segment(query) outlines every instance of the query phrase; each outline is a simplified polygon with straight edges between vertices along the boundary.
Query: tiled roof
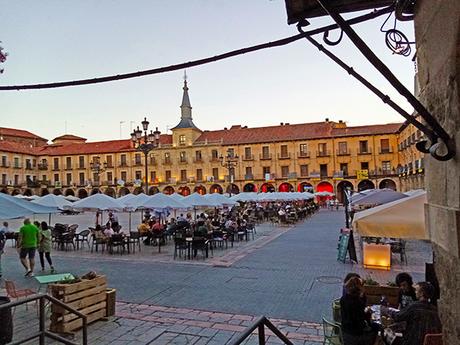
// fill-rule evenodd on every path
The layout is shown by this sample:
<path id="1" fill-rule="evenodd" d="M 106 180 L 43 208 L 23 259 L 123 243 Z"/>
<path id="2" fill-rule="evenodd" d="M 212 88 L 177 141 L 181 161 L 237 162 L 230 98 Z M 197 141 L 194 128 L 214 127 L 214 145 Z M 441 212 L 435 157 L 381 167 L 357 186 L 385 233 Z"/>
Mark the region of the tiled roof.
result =
<path id="1" fill-rule="evenodd" d="M 22 130 L 10 128 L 0 127 L 0 136 L 8 136 L 24 138 L 31 139 L 37 139 L 47 141 L 47 139 L 41 137 L 25 130 Z"/>
<path id="2" fill-rule="evenodd" d="M 226 130 L 204 131 L 197 140 L 198 143 L 221 141 L 223 145 L 263 143 L 296 140 L 318 139 L 335 137 L 386 134 L 397 132 L 401 125 L 400 123 L 395 124 L 375 125 L 351 127 L 339 128 L 333 128 L 337 125 L 333 122 L 321 122 L 317 123 L 289 124 L 274 126 L 251 128 L 238 126 L 234 126 Z"/>
<path id="3" fill-rule="evenodd" d="M 57 137 L 52 140 L 53 142 L 57 140 L 88 140 L 85 138 L 69 134 L 65 134 Z"/>
<path id="4" fill-rule="evenodd" d="M 389 123 L 391 124 L 373 125 L 359 126 L 340 128 L 336 128 L 332 131 L 332 135 L 335 137 L 351 136 L 374 135 L 392 134 L 396 134 L 399 130 L 402 124 L 403 123 Z"/>
<path id="5" fill-rule="evenodd" d="M 23 154 L 36 155 L 39 149 L 38 147 L 33 147 L 29 144 L 22 143 L 5 140 L 0 140 L 0 151 L 3 152 L 18 153 Z"/>

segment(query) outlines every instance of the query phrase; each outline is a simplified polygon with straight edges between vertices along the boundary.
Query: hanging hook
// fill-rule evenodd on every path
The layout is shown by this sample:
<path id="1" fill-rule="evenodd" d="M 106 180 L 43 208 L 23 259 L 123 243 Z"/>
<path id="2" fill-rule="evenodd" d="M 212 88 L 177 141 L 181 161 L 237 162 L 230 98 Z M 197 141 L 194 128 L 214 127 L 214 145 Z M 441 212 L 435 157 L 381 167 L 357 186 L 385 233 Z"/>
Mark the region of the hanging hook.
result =
<path id="1" fill-rule="evenodd" d="M 340 31 L 340 33 L 339 37 L 336 41 L 332 41 L 328 39 L 329 34 L 329 30 L 328 30 L 324 32 L 323 37 L 323 41 L 327 44 L 331 46 L 333 46 L 338 45 L 341 41 L 343 37 L 343 30 Z"/>

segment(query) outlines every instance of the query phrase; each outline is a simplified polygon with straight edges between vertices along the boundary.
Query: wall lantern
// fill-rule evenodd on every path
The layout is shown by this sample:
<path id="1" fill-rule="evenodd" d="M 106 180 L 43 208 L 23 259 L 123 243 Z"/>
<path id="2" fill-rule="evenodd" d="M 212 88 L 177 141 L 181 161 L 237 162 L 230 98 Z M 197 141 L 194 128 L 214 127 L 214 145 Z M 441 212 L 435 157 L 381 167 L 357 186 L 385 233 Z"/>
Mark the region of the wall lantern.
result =
<path id="1" fill-rule="evenodd" d="M 363 248 L 363 262 L 364 268 L 381 269 L 390 270 L 391 264 L 391 248 L 389 244 L 372 244 L 364 243 Z"/>

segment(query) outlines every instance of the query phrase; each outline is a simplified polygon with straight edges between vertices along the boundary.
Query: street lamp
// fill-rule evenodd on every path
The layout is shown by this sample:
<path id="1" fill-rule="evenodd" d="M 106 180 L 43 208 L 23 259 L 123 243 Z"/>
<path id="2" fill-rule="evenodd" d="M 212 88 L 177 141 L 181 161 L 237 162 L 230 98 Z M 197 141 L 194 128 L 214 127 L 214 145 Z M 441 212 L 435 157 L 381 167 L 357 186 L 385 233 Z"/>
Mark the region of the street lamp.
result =
<path id="1" fill-rule="evenodd" d="M 234 154 L 233 150 L 229 149 L 228 148 L 226 156 L 220 155 L 219 159 L 222 166 L 228 170 L 228 174 L 230 182 L 229 195 L 231 196 L 233 180 L 234 180 L 234 169 L 238 163 L 238 155 Z"/>
<path id="2" fill-rule="evenodd" d="M 351 202 L 352 190 L 350 186 L 346 186 L 344 192 L 344 199 L 345 203 L 344 204 L 345 208 L 345 212 L 346 228 L 349 229 L 350 227 L 351 206 Z"/>
<path id="3" fill-rule="evenodd" d="M 93 173 L 94 178 L 99 184 L 99 178 L 101 173 L 102 173 L 106 170 L 107 166 L 107 162 L 101 163 L 100 158 L 99 156 L 94 156 L 91 162 L 90 163 L 90 168 Z"/>
<path id="4" fill-rule="evenodd" d="M 149 121 L 145 118 L 141 123 L 143 131 L 138 126 L 131 134 L 131 138 L 133 143 L 136 150 L 144 153 L 145 159 L 145 194 L 148 195 L 148 155 L 154 148 L 158 147 L 160 139 L 160 132 L 157 126 L 155 131 L 148 132 Z"/>

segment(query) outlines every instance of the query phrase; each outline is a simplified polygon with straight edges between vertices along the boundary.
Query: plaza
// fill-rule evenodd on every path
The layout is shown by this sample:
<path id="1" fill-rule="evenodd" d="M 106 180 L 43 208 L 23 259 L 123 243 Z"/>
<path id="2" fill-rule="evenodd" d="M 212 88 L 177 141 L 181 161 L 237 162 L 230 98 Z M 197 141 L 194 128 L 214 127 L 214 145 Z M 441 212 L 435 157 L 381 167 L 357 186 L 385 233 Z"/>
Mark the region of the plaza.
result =
<path id="1" fill-rule="evenodd" d="M 182 261 L 165 259 L 166 253 L 158 254 L 155 247 L 143 247 L 139 257 L 127 255 L 56 251 L 52 253 L 58 272 L 70 272 L 79 276 L 92 270 L 107 276 L 109 286 L 117 289 L 117 314 L 108 321 L 100 321 L 89 327 L 91 344 L 187 344 L 225 344 L 240 333 L 258 316 L 265 315 L 284 331 L 295 344 L 314 344 L 322 342 L 321 316 L 331 317 L 333 299 L 340 297 L 343 278 L 350 271 L 358 272 L 363 277 L 371 276 L 383 284 L 393 279 L 398 272 L 405 271 L 410 272 L 416 281 L 424 280 L 424 263 L 431 260 L 431 246 L 423 241 L 409 241 L 407 249 L 408 264 L 401 264 L 395 256 L 391 271 L 364 269 L 361 264 L 344 263 L 337 261 L 337 241 L 339 229 L 343 227 L 343 208 L 338 211 L 321 210 L 311 218 L 289 227 L 279 227 L 265 222 L 258 227 L 259 237 L 234 249 L 238 254 L 234 255 L 230 249 L 226 255 L 204 260 Z M 22 287 L 39 288 L 34 278 L 24 278 L 15 250 L 9 246 L 3 260 L 5 275 Z M 35 314 L 33 307 L 29 307 L 29 318 Z M 20 325 L 21 310 L 15 317 Z M 268 343 L 279 344 L 273 337 Z M 257 343 L 255 338 L 247 344 Z"/>

